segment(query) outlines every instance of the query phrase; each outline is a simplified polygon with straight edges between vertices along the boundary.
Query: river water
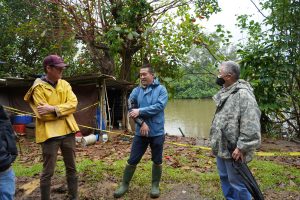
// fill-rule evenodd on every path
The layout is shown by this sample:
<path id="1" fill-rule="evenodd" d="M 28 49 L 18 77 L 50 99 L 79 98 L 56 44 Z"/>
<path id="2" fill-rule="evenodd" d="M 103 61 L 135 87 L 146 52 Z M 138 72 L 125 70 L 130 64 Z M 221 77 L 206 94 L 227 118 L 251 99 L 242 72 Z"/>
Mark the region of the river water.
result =
<path id="1" fill-rule="evenodd" d="M 174 99 L 169 101 L 165 110 L 165 132 L 169 135 L 181 135 L 179 127 L 186 136 L 201 138 L 208 138 L 211 124 L 215 110 L 215 104 L 212 99 L 183 100 Z"/>

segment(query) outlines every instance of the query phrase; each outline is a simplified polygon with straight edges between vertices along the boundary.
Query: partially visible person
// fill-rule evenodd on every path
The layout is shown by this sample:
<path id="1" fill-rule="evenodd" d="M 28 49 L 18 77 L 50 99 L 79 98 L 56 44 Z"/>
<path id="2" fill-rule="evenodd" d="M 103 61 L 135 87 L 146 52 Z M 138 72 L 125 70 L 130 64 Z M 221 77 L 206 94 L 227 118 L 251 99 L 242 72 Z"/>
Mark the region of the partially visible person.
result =
<path id="1" fill-rule="evenodd" d="M 74 117 L 73 114 L 76 110 L 78 102 L 76 97 L 69 83 L 61 78 L 64 70 L 68 65 L 64 63 L 63 59 L 57 55 L 49 55 L 43 60 L 43 65 L 46 75 L 40 78 L 37 78 L 34 83 L 25 96 L 24 100 L 29 103 L 36 116 L 36 142 L 41 144 L 43 161 L 43 170 L 40 179 L 41 200 L 50 200 L 50 193 L 51 179 L 54 173 L 57 157 L 58 149 L 60 149 L 62 154 L 65 165 L 66 171 L 68 190 L 69 199 L 78 199 L 78 181 L 75 160 L 75 134 L 79 129 Z"/>
<path id="2" fill-rule="evenodd" d="M 136 126 L 136 130 L 131 149 L 130 157 L 125 168 L 121 185 L 114 193 L 114 197 L 118 198 L 124 195 L 128 191 L 129 185 L 135 171 L 137 165 L 150 145 L 153 164 L 152 167 L 152 185 L 150 193 L 150 198 L 156 198 L 160 196 L 159 185 L 162 173 L 162 160 L 163 146 L 165 138 L 164 133 L 164 110 L 168 100 L 168 96 L 166 88 L 160 84 L 157 78 L 155 78 L 153 70 L 149 63 L 140 69 L 140 86 L 136 87 L 131 93 L 128 101 L 129 103 L 129 116 L 135 120 Z"/>
<path id="3" fill-rule="evenodd" d="M 16 140 L 15 133 L 13 129 L 9 118 L 4 110 L 2 105 L 0 105 L 0 200 L 10 200 L 14 199 L 15 191 L 15 175 L 11 165 L 15 160 L 18 154 L 17 148 L 16 145 Z"/>
<path id="4" fill-rule="evenodd" d="M 234 168 L 232 164 L 233 160 L 238 161 L 247 162 L 251 162 L 255 149 L 261 144 L 260 121 L 260 112 L 252 88 L 249 83 L 243 80 L 239 79 L 240 73 L 240 68 L 238 64 L 232 61 L 228 61 L 221 64 L 219 70 L 219 75 L 216 81 L 222 88 L 213 98 L 216 103 L 217 107 L 210 131 L 210 140 L 213 154 L 216 156 L 218 170 L 221 182 L 223 193 L 226 199 L 239 200 L 251 200 L 251 195 L 243 182 L 243 180 L 239 174 Z"/>

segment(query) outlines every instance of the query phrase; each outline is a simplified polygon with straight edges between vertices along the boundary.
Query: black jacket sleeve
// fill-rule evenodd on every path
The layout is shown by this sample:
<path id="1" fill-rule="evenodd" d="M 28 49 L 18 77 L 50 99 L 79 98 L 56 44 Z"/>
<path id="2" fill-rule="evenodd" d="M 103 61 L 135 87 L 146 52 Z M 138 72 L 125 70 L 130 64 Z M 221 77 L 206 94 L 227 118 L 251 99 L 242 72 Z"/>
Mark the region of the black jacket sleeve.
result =
<path id="1" fill-rule="evenodd" d="M 11 124 L 8 120 L 4 120 L 4 116 L 6 116 L 6 115 L 1 105 L 0 112 L 0 160 L 0 172 L 5 170 L 11 166 L 11 165 L 15 160 L 18 154 L 17 148 L 16 145 L 16 138 Z"/>
<path id="2" fill-rule="evenodd" d="M 128 99 L 128 111 L 130 112 L 132 109 L 137 108 L 137 103 L 133 101 L 135 100 L 132 99 Z M 140 126 L 142 125 L 144 121 L 142 117 L 138 116 L 139 117 L 134 118 L 135 123 L 136 123 Z"/>

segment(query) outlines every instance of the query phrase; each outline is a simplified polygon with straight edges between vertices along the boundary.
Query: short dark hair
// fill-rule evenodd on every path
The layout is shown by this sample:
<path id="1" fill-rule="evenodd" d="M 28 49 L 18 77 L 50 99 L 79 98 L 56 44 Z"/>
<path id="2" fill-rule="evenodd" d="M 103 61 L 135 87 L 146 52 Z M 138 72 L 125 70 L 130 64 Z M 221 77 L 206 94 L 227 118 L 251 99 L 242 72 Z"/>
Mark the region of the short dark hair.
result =
<path id="1" fill-rule="evenodd" d="M 154 74 L 154 70 L 150 63 L 147 63 L 142 65 L 141 69 L 147 68 L 150 73 L 153 74 Z"/>

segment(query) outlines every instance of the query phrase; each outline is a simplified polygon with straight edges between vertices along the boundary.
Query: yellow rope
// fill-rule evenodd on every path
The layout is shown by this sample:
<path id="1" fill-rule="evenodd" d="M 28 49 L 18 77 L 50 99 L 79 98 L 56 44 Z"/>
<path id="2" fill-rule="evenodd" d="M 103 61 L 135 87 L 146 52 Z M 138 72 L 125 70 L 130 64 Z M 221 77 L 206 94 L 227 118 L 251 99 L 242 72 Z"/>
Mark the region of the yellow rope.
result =
<path id="1" fill-rule="evenodd" d="M 30 115 L 34 117 L 36 117 L 34 114 L 34 113 L 29 112 L 20 110 L 18 109 L 7 106 L 3 106 L 5 109 L 11 112 L 21 115 Z M 80 112 L 84 110 L 88 109 L 98 104 L 98 102 L 97 102 L 93 104 L 88 106 L 76 111 L 77 112 L 75 113 Z"/>
<path id="2" fill-rule="evenodd" d="M 98 102 L 95 103 L 91 105 L 81 109 L 77 111 L 76 112 L 76 113 L 90 108 L 98 104 Z"/>
<path id="3" fill-rule="evenodd" d="M 255 152 L 255 155 L 260 156 L 266 157 L 271 156 L 300 156 L 300 152 Z"/>
<path id="4" fill-rule="evenodd" d="M 115 134 L 122 135 L 133 138 L 133 136 L 132 135 L 128 135 L 123 133 L 115 132 L 106 130 L 98 129 L 100 128 L 95 128 L 83 125 L 78 124 L 78 126 L 94 130 L 102 131 L 103 132 Z"/>
<path id="5" fill-rule="evenodd" d="M 33 113 L 20 110 L 10 107 L 6 106 L 3 105 L 3 106 L 5 109 L 10 111 L 11 112 L 12 112 L 23 115 L 29 115 L 34 116 L 34 114 Z"/>
<path id="6" fill-rule="evenodd" d="M 166 143 L 174 145 L 179 146 L 187 147 L 200 149 L 207 150 L 212 150 L 210 149 L 212 148 L 203 146 L 195 145 L 185 144 L 173 142 L 166 142 Z"/>
<path id="7" fill-rule="evenodd" d="M 268 157 L 269 156 L 300 156 L 300 152 L 255 152 L 255 155 L 260 156 Z M 180 143 L 172 142 L 166 142 L 167 144 L 171 144 L 173 145 L 187 147 L 200 149 L 207 150 L 211 150 L 211 148 L 209 147 L 194 145 Z M 77 125 L 79 126 L 90 129 L 97 130 L 109 133 L 123 135 L 127 137 L 133 138 L 133 136 L 131 135 L 127 135 L 127 134 L 110 131 L 98 129 L 99 128 L 94 128 L 87 126 L 81 125 Z"/>
<path id="8" fill-rule="evenodd" d="M 271 156 L 300 156 L 300 152 L 256 152 L 254 153 L 258 156 L 262 156 L 266 157 Z M 206 150 L 211 150 L 211 148 L 203 146 L 194 145 L 178 143 L 174 142 L 166 142 L 166 143 L 178 146 L 188 147 L 192 148 L 196 148 Z M 98 130 L 103 132 L 115 134 L 123 135 L 127 137 L 134 138 L 132 137 L 134 136 L 116 132 L 105 130 L 100 129 L 87 126 L 78 124 L 78 126 L 94 130 Z M 5 106 L 3 106 L 4 108 L 13 112 L 22 114 L 23 115 L 27 114 L 32 116 L 34 117 L 36 116 L 32 113 L 16 109 L 11 107 Z M 76 112 L 78 112 L 87 109 L 98 104 L 99 103 L 93 103 L 95 104 L 86 107 Z"/>

